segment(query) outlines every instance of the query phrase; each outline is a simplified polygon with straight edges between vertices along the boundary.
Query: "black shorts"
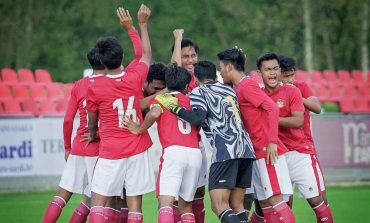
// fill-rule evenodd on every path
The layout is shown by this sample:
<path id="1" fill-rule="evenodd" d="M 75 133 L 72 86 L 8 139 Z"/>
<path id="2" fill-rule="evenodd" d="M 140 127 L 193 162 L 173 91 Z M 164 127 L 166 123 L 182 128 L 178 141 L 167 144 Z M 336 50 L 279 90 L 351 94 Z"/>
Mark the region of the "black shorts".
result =
<path id="1" fill-rule="evenodd" d="M 247 188 L 251 187 L 252 175 L 252 168 L 254 159 L 249 159 L 240 158 L 236 159 L 227 160 L 222 162 L 216 162 L 211 165 L 209 175 L 209 183 L 208 188 L 209 190 L 218 189 L 229 189 L 231 190 L 235 188 Z"/>

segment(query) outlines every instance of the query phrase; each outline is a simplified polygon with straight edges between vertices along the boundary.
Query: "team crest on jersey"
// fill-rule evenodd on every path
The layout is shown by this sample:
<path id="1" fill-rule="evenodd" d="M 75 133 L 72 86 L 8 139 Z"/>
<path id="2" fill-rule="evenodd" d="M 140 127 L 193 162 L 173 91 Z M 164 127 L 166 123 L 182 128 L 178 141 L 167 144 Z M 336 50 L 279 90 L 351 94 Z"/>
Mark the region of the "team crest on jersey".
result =
<path id="1" fill-rule="evenodd" d="M 313 190 L 313 188 L 311 187 L 309 187 L 309 191 L 312 192 Z"/>
<path id="2" fill-rule="evenodd" d="M 280 108 L 284 107 L 285 103 L 282 99 L 278 99 L 277 102 L 278 107 Z"/>

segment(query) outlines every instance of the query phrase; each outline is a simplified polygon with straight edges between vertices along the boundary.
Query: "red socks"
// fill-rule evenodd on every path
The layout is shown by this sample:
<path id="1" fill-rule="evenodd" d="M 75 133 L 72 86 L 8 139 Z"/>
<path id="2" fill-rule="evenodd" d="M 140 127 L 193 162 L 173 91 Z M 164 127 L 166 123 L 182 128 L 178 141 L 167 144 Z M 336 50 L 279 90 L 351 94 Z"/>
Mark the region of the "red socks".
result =
<path id="1" fill-rule="evenodd" d="M 142 213 L 134 212 L 129 212 L 128 215 L 128 219 L 127 223 L 142 223 L 143 221 L 143 217 Z"/>
<path id="2" fill-rule="evenodd" d="M 42 223 L 55 223 L 59 217 L 62 211 L 62 209 L 66 204 L 65 200 L 61 197 L 57 196 L 55 196 L 51 202 L 49 204 L 46 210 Z"/>
<path id="3" fill-rule="evenodd" d="M 264 217 L 259 216 L 256 212 L 253 212 L 250 219 L 250 223 L 265 223 L 264 221 Z"/>
<path id="4" fill-rule="evenodd" d="M 90 211 L 88 207 L 82 202 L 81 202 L 75 210 L 69 222 L 70 223 L 85 223 L 87 219 L 87 217 Z"/>
<path id="5" fill-rule="evenodd" d="M 173 211 L 174 219 L 174 223 L 181 223 L 181 213 L 178 207 L 178 206 L 173 205 Z"/>
<path id="6" fill-rule="evenodd" d="M 174 218 L 173 211 L 172 207 L 161 207 L 158 212 L 158 223 L 174 223 Z"/>
<path id="7" fill-rule="evenodd" d="M 101 206 L 93 206 L 92 208 L 91 206 L 90 212 L 89 223 L 106 223 L 106 219 L 104 215 L 104 212 L 105 208 Z"/>
<path id="8" fill-rule="evenodd" d="M 284 200 L 282 202 L 278 204 L 273 207 L 274 211 L 279 215 L 280 222 L 289 223 L 295 223 L 295 218 L 293 213 L 291 209 Z"/>
<path id="9" fill-rule="evenodd" d="M 195 222 L 195 217 L 193 213 L 184 213 L 181 217 L 181 223 L 195 223 L 196 221 Z"/>
<path id="10" fill-rule="evenodd" d="M 127 223 L 128 217 L 128 208 L 121 208 L 120 219 L 120 223 Z"/>
<path id="11" fill-rule="evenodd" d="M 333 217 L 329 206 L 327 206 L 323 201 L 321 204 L 316 207 L 313 208 L 314 211 L 316 215 L 317 221 L 317 223 L 333 223 Z"/>
<path id="12" fill-rule="evenodd" d="M 205 221 L 205 211 L 203 198 L 196 198 L 198 199 L 194 199 L 192 203 L 192 208 L 194 215 L 196 223 L 204 223 Z"/>

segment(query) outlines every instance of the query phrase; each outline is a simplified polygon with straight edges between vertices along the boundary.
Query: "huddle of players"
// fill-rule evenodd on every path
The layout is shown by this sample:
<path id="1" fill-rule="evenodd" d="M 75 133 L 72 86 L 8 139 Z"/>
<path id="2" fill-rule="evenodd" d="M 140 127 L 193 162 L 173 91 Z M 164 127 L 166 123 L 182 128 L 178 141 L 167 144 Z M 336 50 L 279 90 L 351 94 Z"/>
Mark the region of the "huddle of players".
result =
<path id="1" fill-rule="evenodd" d="M 143 222 L 141 206 L 142 195 L 156 189 L 159 202 L 158 222 L 204 222 L 204 188 L 202 166 L 205 157 L 199 131 L 201 127 L 212 149 L 212 162 L 209 172 L 209 191 L 213 211 L 222 222 L 247 222 L 251 203 L 250 192 L 256 200 L 256 211 L 251 216 L 250 222 L 295 222 L 294 216 L 286 201 L 293 192 L 292 185 L 297 185 L 302 196 L 306 198 L 317 216 L 317 222 L 333 222 L 330 210 L 326 202 L 323 178 L 317 161 L 309 123 L 309 111 L 320 112 L 320 106 L 307 85 L 294 80 L 295 63 L 291 58 L 281 57 L 268 53 L 257 59 L 257 68 L 263 79 L 265 87 L 261 89 L 255 81 L 244 74 L 246 58 L 241 49 L 233 48 L 220 52 L 218 56 L 221 75 L 225 84 L 217 82 L 216 66 L 208 61 L 198 61 L 198 46 L 189 40 L 182 39 L 183 30 L 174 30 L 175 41 L 172 60 L 178 64 L 166 66 L 159 64 L 150 65 L 152 55 L 147 26 L 151 10 L 143 4 L 138 11 L 138 20 L 142 38 L 135 29 L 129 12 L 120 7 L 117 12 L 122 27 L 126 29 L 134 47 L 135 57 L 126 68 L 122 67 L 123 50 L 116 38 L 101 38 L 87 56 L 94 71 L 92 75 L 75 83 L 64 122 L 64 132 L 67 163 L 61 179 L 59 191 L 47 208 L 43 222 L 56 222 L 63 208 L 73 193 L 85 193 L 85 199 L 76 209 L 70 222 L 85 222 L 89 214 L 89 222 Z M 163 149 L 156 182 L 147 149 L 152 143 L 147 130 L 155 121 L 158 126 L 158 134 Z M 78 109 L 80 116 L 80 125 L 72 146 L 70 141 L 74 117 Z M 124 187 L 126 207 L 119 210 L 112 205 L 122 193 Z M 177 199 L 179 211 L 172 205 Z M 146 108 L 145 119 L 141 111 Z"/>

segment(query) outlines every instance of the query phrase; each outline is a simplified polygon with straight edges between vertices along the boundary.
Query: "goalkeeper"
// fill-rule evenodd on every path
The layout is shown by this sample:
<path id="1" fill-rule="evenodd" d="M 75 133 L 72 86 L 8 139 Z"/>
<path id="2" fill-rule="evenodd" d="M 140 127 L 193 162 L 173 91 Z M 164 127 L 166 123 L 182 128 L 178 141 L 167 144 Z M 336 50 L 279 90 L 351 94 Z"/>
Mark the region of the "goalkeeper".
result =
<path id="1" fill-rule="evenodd" d="M 177 104 L 176 98 L 169 94 L 164 94 L 156 96 L 156 100 L 165 108 L 191 124 L 201 126 L 206 136 L 209 141 L 213 151 L 209 175 L 209 191 L 211 199 L 213 212 L 217 215 L 222 223 L 247 221 L 248 213 L 244 210 L 243 201 L 245 189 L 251 187 L 252 165 L 255 156 L 252 144 L 248 134 L 244 129 L 237 99 L 234 91 L 231 87 L 217 82 L 216 69 L 214 64 L 208 61 L 201 61 L 195 64 L 195 73 L 196 82 L 199 86 L 190 93 L 190 102 L 193 110 L 186 109 Z"/>

